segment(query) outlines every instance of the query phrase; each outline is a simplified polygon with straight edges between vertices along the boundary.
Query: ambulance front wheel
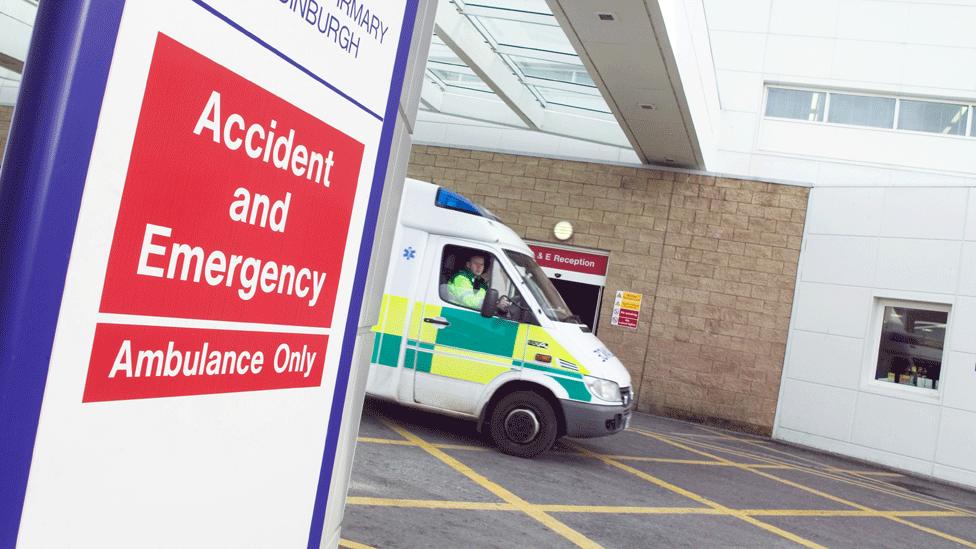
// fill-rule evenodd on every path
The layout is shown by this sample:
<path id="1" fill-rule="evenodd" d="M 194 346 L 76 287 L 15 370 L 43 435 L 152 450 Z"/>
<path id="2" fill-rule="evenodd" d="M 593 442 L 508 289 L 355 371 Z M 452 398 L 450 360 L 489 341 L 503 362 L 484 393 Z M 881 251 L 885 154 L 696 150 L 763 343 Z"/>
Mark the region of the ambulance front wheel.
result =
<path id="1" fill-rule="evenodd" d="M 528 391 L 517 391 L 503 397 L 495 406 L 491 413 L 489 431 L 492 439 L 502 452 L 515 456 L 529 458 L 539 455 L 552 447 L 558 435 L 558 422 L 556 414 L 548 400 L 536 393 Z"/>

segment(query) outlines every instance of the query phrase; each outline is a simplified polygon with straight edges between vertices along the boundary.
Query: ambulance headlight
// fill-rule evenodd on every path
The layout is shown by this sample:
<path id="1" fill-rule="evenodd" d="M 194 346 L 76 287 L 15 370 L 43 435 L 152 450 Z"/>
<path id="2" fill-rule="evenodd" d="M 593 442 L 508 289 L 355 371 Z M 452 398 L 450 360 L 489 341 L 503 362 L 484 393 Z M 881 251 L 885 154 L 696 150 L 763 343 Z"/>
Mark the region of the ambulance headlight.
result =
<path id="1" fill-rule="evenodd" d="M 598 398 L 604 401 L 616 403 L 622 403 L 622 398 L 618 384 L 612 381 L 594 377 L 584 376 L 585 383 L 590 392 Z"/>

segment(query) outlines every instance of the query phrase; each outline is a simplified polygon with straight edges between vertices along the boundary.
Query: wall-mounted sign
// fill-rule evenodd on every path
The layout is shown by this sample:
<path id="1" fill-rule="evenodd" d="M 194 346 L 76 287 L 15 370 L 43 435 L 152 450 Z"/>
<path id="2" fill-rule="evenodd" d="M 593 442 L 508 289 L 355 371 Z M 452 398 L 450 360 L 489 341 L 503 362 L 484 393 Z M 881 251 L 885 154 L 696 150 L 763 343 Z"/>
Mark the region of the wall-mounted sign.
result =
<path id="1" fill-rule="evenodd" d="M 612 325 L 629 328 L 636 329 L 639 321 L 642 298 L 642 294 L 638 293 L 622 291 L 617 291 L 615 298 L 611 320 Z"/>
<path id="2" fill-rule="evenodd" d="M 43 237 L 2 242 L 9 257 L 29 257 L 39 247 L 44 258 L 62 258 L 34 276 L 60 269 L 61 277 L 34 309 L 11 318 L 3 311 L 4 376 L 0 380 L 0 402 L 24 402 L 16 411 L 0 405 L 5 460 L 0 472 L 0 545 L 131 547 L 147 544 L 163 547 L 306 547 L 320 543 L 375 218 L 386 172 L 417 2 L 287 2 L 248 0 L 104 0 L 95 4 L 41 3 L 37 19 L 35 74 L 28 65 L 21 90 L 32 99 L 20 104 L 11 137 L 10 156 L 33 162 L 34 154 L 18 155 L 18 141 L 50 131 L 48 147 L 57 162 L 10 176 L 5 167 L 2 189 L 20 185 L 50 188 L 50 203 L 20 216 L 24 234 L 41 235 L 55 222 L 66 229 Z M 36 129 L 49 112 L 64 114 L 57 125 Z M 2 282 L 8 288 L 30 285 L 31 275 Z M 77 38 L 59 34 L 83 28 Z"/>
<path id="3" fill-rule="evenodd" d="M 604 284 L 608 266 L 608 255 L 567 247 L 537 243 L 529 243 L 530 247 L 534 252 L 536 261 L 544 270 L 548 276 L 564 279 L 602 286 Z"/>

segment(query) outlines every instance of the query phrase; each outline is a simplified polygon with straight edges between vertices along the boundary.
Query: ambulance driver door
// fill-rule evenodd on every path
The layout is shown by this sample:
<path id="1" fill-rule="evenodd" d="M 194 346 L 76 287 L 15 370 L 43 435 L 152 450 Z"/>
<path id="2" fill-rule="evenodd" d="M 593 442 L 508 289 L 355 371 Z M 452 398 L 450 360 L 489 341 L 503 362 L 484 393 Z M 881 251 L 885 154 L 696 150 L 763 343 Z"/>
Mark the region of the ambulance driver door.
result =
<path id="1" fill-rule="evenodd" d="M 432 334 L 432 341 L 420 341 L 417 352 L 414 397 L 416 402 L 463 413 L 474 413 L 479 398 L 485 387 L 497 377 L 520 367 L 525 345 L 518 343 L 519 323 L 507 318 L 503 309 L 494 316 L 486 318 L 481 313 L 482 304 L 491 289 L 496 289 L 499 295 L 511 296 L 517 290 L 496 255 L 476 244 L 454 239 L 433 236 L 428 249 L 440 255 L 438 271 L 430 275 L 422 323 L 435 327 L 434 331 L 422 329 L 421 333 Z"/>

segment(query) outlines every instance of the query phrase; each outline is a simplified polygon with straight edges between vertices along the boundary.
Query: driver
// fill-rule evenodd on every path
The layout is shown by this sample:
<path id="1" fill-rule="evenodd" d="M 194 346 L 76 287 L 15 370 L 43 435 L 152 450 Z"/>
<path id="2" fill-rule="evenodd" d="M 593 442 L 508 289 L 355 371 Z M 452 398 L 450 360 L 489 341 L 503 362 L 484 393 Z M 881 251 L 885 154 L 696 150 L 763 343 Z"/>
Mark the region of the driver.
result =
<path id="1" fill-rule="evenodd" d="M 448 292 L 454 302 L 473 309 L 480 309 L 485 298 L 488 286 L 484 278 L 485 270 L 485 258 L 481 255 L 473 255 L 465 262 L 465 267 L 452 276 L 448 285 Z M 498 299 L 498 308 L 502 311 L 507 311 L 510 301 L 505 295 Z"/>

